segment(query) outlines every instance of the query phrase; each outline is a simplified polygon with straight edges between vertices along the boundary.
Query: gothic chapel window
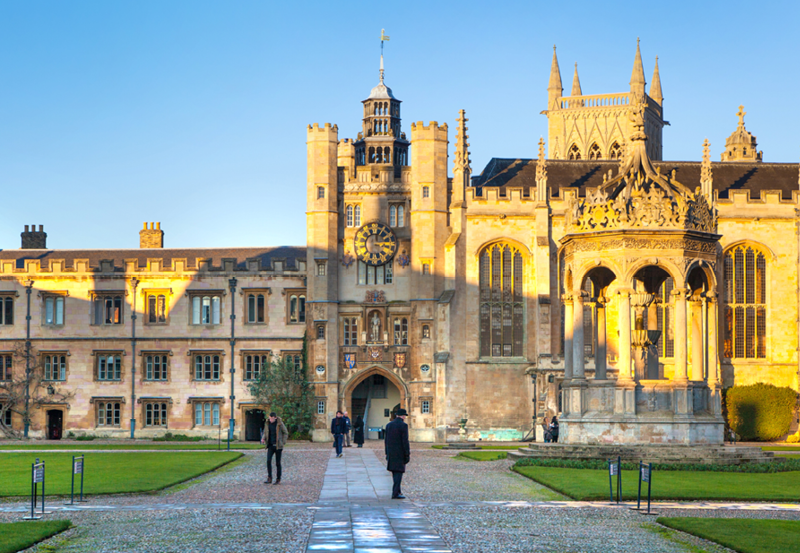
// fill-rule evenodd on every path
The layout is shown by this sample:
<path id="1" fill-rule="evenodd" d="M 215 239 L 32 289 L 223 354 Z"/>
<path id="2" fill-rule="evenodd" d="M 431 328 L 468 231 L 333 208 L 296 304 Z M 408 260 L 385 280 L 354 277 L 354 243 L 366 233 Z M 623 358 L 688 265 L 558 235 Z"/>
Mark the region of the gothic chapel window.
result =
<path id="1" fill-rule="evenodd" d="M 592 160 L 598 160 L 602 157 L 600 148 L 599 147 L 596 143 L 593 143 L 589 151 L 589 159 Z"/>
<path id="2" fill-rule="evenodd" d="M 576 144 L 573 144 L 570 148 L 568 154 L 568 159 L 571 160 L 581 160 L 581 155 L 580 150 Z"/>
<path id="3" fill-rule="evenodd" d="M 622 151 L 620 145 L 616 142 L 614 142 L 611 147 L 609 151 L 609 159 L 613 160 L 617 160 L 621 159 Z"/>
<path id="4" fill-rule="evenodd" d="M 493 244 L 484 249 L 479 256 L 480 271 L 479 278 L 480 302 L 480 352 L 482 357 L 517 357 L 523 355 L 524 310 L 523 305 L 523 259 L 520 250 L 507 244 Z"/>
<path id="5" fill-rule="evenodd" d="M 724 299 L 725 303 L 724 320 L 725 335 L 724 340 L 724 356 L 731 359 L 762 359 L 766 357 L 766 259 L 765 254 L 752 246 L 741 245 L 728 250 L 724 256 Z"/>

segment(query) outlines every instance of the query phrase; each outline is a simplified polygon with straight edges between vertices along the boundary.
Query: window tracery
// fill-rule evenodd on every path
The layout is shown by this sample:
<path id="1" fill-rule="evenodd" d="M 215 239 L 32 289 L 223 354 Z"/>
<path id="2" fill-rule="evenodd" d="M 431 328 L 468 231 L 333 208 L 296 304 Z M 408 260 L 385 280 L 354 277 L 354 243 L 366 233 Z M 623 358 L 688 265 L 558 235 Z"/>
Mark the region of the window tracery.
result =
<path id="1" fill-rule="evenodd" d="M 766 359 L 766 257 L 764 253 L 751 245 L 743 244 L 730 249 L 724 254 L 724 299 L 725 303 L 724 318 L 725 335 L 723 344 L 725 357 L 733 359 Z"/>
<path id="2" fill-rule="evenodd" d="M 575 144 L 573 144 L 570 148 L 568 152 L 568 160 L 581 160 L 581 155 L 579 147 Z"/>
<path id="3" fill-rule="evenodd" d="M 482 357 L 515 357 L 523 355 L 524 310 L 523 301 L 523 254 L 516 248 L 508 244 L 497 243 L 486 247 L 479 255 L 480 272 L 479 277 L 480 303 L 480 349 Z"/>

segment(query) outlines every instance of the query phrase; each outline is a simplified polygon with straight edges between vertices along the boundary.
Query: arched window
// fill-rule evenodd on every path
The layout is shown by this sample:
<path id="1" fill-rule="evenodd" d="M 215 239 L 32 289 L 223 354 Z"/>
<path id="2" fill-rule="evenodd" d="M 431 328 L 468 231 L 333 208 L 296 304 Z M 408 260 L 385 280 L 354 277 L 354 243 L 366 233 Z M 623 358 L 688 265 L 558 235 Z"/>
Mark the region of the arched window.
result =
<path id="1" fill-rule="evenodd" d="M 353 217 L 354 209 L 352 205 L 348 205 L 346 208 L 346 226 L 349 227 L 353 227 L 354 225 L 354 221 Z"/>
<path id="2" fill-rule="evenodd" d="M 599 147 L 596 143 L 593 143 L 589 150 L 589 159 L 592 160 L 597 160 L 601 159 L 602 155 L 601 151 Z"/>
<path id="3" fill-rule="evenodd" d="M 753 359 L 766 357 L 766 255 L 751 245 L 739 245 L 727 251 L 724 256 L 724 297 L 725 305 L 724 326 L 725 330 L 724 343 L 724 356 L 733 359 Z"/>
<path id="4" fill-rule="evenodd" d="M 405 226 L 404 215 L 404 206 L 402 205 L 398 205 L 397 208 L 397 226 L 399 227 L 403 227 Z"/>
<path id="5" fill-rule="evenodd" d="M 570 148 L 568 154 L 568 159 L 571 160 L 581 160 L 581 154 L 579 149 L 577 145 L 573 144 Z"/>
<path id="6" fill-rule="evenodd" d="M 360 227 L 361 225 L 361 210 L 360 205 L 355 205 L 354 208 L 354 216 L 353 218 L 355 227 Z"/>
<path id="7" fill-rule="evenodd" d="M 394 318 L 394 341 L 395 345 L 408 345 L 408 318 Z"/>
<path id="8" fill-rule="evenodd" d="M 658 353 L 661 358 L 674 358 L 674 320 L 673 309 L 671 304 L 671 294 L 674 286 L 672 278 L 668 277 L 661 285 L 655 299 L 657 312 L 657 329 L 662 333 L 657 343 Z"/>
<path id="9" fill-rule="evenodd" d="M 397 208 L 394 204 L 389 207 L 389 227 L 393 227 L 397 226 Z"/>
<path id="10" fill-rule="evenodd" d="M 369 155 L 370 163 L 375 163 L 376 161 L 375 156 L 376 156 L 374 147 L 370 147 L 369 150 Z"/>
<path id="11" fill-rule="evenodd" d="M 523 259 L 520 251 L 508 244 L 493 244 L 484 249 L 479 256 L 480 270 L 479 279 L 480 301 L 480 351 L 482 357 L 517 357 L 523 355 L 524 312 L 523 305 Z"/>
<path id="12" fill-rule="evenodd" d="M 617 160 L 621 159 L 622 155 L 622 149 L 618 142 L 615 141 L 611 146 L 609 152 L 609 159 L 613 160 Z"/>

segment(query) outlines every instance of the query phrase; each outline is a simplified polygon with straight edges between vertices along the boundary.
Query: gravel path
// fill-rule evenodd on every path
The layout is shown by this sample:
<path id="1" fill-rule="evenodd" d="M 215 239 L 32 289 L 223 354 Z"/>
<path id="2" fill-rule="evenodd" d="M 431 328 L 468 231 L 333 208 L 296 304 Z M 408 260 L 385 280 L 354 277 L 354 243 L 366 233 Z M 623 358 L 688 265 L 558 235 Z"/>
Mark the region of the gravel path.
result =
<path id="1" fill-rule="evenodd" d="M 688 551 L 714 553 L 729 552 L 725 548 L 685 534 L 664 529 L 646 517 L 627 510 L 607 510 L 585 509 L 569 511 L 541 508 L 447 507 L 422 508 L 423 513 L 452 549 L 454 553 L 529 553 L 537 552 L 560 553 L 606 553 L 610 551 L 617 553 L 685 553 Z"/>
<path id="2" fill-rule="evenodd" d="M 421 502 L 444 501 L 520 501 L 563 500 L 563 496 L 508 469 L 514 463 L 508 460 L 487 462 L 477 461 L 454 457 L 457 452 L 427 449 L 411 451 L 411 461 L 403 480 L 403 490 L 410 499 Z"/>
<path id="3" fill-rule="evenodd" d="M 304 552 L 308 534 L 313 518 L 313 512 L 305 509 L 247 511 L 194 510 L 184 511 L 151 511 L 131 512 L 117 511 L 58 514 L 49 516 L 48 520 L 67 517 L 76 527 L 28 550 L 32 552 L 53 553 L 112 553 L 126 552 L 147 553 L 181 553 L 202 551 L 210 553 L 237 552 L 300 553 Z M 20 520 L 18 516 L 10 520 L 0 517 L 0 521 Z"/>

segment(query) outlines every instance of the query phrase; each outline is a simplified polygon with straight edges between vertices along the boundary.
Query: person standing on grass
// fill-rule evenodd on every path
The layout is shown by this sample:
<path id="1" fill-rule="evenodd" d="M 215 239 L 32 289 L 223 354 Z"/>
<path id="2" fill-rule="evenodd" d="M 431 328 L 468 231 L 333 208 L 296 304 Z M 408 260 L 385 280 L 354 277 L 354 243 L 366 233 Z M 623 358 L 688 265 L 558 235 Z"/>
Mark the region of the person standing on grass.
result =
<path id="1" fill-rule="evenodd" d="M 393 482 L 392 499 L 406 499 L 401 490 L 402 477 L 405 471 L 405 467 L 410 461 L 410 449 L 408 431 L 408 426 L 405 422 L 405 419 L 408 415 L 406 410 L 401 408 L 397 411 L 395 419 L 386 425 L 385 444 L 385 452 L 387 463 L 387 470 L 392 472 Z"/>
<path id="2" fill-rule="evenodd" d="M 281 418 L 277 416 L 275 412 L 271 412 L 265 424 L 262 435 L 262 442 L 267 450 L 267 463 L 268 479 L 263 483 L 276 485 L 280 483 L 282 475 L 282 466 L 281 461 L 282 451 L 288 438 L 288 432 L 286 427 Z M 274 482 L 272 476 L 272 461 L 273 455 L 275 459 L 276 469 L 276 478 Z"/>
<path id="3" fill-rule="evenodd" d="M 346 425 L 345 439 L 345 443 L 344 447 L 351 447 L 351 441 L 350 434 L 352 425 L 347 411 L 344 411 L 343 415 Z"/>
<path id="4" fill-rule="evenodd" d="M 334 438 L 334 446 L 336 449 L 337 458 L 342 457 L 342 449 L 344 436 L 347 431 L 347 426 L 342 411 L 337 411 L 335 418 L 332 419 L 331 428 L 331 432 Z"/>
<path id="5" fill-rule="evenodd" d="M 354 436 L 353 440 L 359 448 L 363 448 L 364 438 L 364 422 L 362 416 L 359 415 L 356 420 L 354 426 Z"/>

